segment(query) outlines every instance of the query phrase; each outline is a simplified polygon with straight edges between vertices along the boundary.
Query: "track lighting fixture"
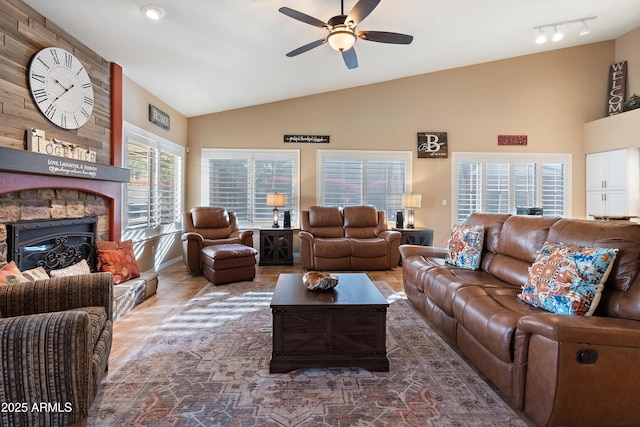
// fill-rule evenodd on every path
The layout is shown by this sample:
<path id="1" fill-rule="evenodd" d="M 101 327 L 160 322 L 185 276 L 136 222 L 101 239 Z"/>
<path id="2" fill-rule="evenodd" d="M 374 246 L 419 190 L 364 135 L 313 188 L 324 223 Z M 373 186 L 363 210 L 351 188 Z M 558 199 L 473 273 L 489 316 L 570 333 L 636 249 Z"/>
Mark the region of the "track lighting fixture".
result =
<path id="1" fill-rule="evenodd" d="M 595 20 L 598 16 L 591 16 L 582 18 L 557 22 L 541 25 L 534 27 L 534 30 L 539 30 L 535 40 L 536 44 L 544 44 L 547 39 L 545 32 L 545 28 L 553 28 L 553 34 L 551 38 L 552 42 L 558 42 L 564 37 L 564 33 L 561 27 L 578 23 L 582 24 L 578 35 L 585 35 L 591 33 L 588 25 L 588 21 Z"/>

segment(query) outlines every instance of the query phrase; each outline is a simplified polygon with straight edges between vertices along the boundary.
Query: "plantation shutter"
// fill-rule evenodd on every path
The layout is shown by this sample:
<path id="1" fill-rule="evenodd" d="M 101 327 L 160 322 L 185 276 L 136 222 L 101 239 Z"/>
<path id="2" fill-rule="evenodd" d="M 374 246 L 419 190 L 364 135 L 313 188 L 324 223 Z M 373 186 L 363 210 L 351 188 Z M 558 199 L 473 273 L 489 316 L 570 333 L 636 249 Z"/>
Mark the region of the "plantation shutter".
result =
<path id="1" fill-rule="evenodd" d="M 565 209 L 565 165 L 561 163 L 542 163 L 541 184 L 543 214 L 546 216 L 555 216 L 560 217 L 564 215 Z"/>
<path id="2" fill-rule="evenodd" d="M 485 198 L 484 203 L 486 212 L 491 213 L 509 213 L 509 187 L 510 183 L 509 168 L 509 163 L 492 163 L 485 163 Z"/>
<path id="3" fill-rule="evenodd" d="M 458 184 L 457 193 L 457 204 L 458 208 L 457 221 L 462 222 L 470 214 L 481 210 L 481 188 L 480 184 L 481 166 L 480 162 L 460 162 L 457 166 L 457 180 Z"/>
<path id="4" fill-rule="evenodd" d="M 127 184 L 127 228 L 132 229 L 138 229 L 150 227 L 157 225 L 157 206 L 158 196 L 155 187 L 155 172 L 157 157 L 157 150 L 145 144 L 132 139 L 128 139 L 127 144 L 127 165 L 130 170 L 130 180 Z"/>

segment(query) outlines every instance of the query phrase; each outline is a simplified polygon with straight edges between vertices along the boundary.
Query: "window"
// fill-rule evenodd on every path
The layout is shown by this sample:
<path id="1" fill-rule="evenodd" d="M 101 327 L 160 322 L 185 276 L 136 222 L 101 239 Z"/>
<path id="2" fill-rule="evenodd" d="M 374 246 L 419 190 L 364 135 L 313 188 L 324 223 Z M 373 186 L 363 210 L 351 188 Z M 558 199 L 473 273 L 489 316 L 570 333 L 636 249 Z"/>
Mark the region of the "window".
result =
<path id="1" fill-rule="evenodd" d="M 247 227 L 265 226 L 271 224 L 273 207 L 266 204 L 267 193 L 278 193 L 285 194 L 285 206 L 277 208 L 281 211 L 291 210 L 292 227 L 297 225 L 299 202 L 299 150 L 202 149 L 202 163 L 203 177 L 201 201 L 204 206 L 219 206 L 235 212 L 241 225 Z"/>
<path id="2" fill-rule="evenodd" d="M 556 154 L 542 155 L 528 154 L 524 155 L 495 153 L 453 153 L 452 187 L 454 192 L 454 210 L 457 222 L 462 222 L 471 212 L 506 213 L 516 213 L 518 207 L 543 207 L 543 216 L 552 216 L 561 217 L 570 215 L 570 199 L 569 195 L 571 158 L 569 154 Z"/>
<path id="3" fill-rule="evenodd" d="M 175 232 L 181 230 L 181 213 L 183 209 L 183 175 L 184 147 L 178 145 L 127 123 L 124 124 L 124 167 L 130 169 L 130 181 L 126 186 L 124 198 L 127 202 L 124 208 L 124 224 L 123 239 L 132 239 L 137 240 Z"/>
<path id="4" fill-rule="evenodd" d="M 411 192 L 412 160 L 413 156 L 411 152 L 350 151 L 318 150 L 318 204 L 328 206 L 337 206 L 341 207 L 359 205 L 371 205 L 385 212 L 388 221 L 395 221 L 397 211 L 402 210 L 402 194 Z"/>

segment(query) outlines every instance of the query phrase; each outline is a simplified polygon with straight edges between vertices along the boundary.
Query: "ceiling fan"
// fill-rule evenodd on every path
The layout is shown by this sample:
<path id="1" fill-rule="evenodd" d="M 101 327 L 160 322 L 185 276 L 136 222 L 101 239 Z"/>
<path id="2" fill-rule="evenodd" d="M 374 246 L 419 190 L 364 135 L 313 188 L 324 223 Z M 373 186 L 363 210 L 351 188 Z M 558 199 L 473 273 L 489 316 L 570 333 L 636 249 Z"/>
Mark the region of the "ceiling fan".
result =
<path id="1" fill-rule="evenodd" d="M 327 43 L 333 48 L 341 52 L 347 68 L 353 69 L 358 66 L 357 56 L 353 47 L 357 39 L 393 44 L 411 44 L 413 36 L 399 33 L 376 31 L 356 31 L 356 27 L 374 10 L 381 0 L 359 0 L 348 14 L 344 15 L 344 0 L 341 0 L 341 14 L 333 17 L 325 23 L 316 18 L 287 7 L 279 8 L 280 12 L 292 18 L 311 25 L 328 30 L 329 34 L 325 37 L 302 46 L 286 54 L 287 57 L 293 57 Z"/>

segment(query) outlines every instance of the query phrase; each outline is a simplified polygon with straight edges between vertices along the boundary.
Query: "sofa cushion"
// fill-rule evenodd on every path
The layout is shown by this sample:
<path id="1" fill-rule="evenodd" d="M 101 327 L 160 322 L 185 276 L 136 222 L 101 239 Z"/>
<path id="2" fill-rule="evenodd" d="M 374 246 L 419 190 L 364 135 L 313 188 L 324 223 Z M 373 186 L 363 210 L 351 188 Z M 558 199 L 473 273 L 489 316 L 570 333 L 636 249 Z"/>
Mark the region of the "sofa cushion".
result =
<path id="1" fill-rule="evenodd" d="M 527 279 L 529 268 L 547 239 L 550 228 L 559 218 L 549 218 L 521 216 L 512 216 L 504 222 L 498 241 L 498 252 L 488 267 L 488 271 L 500 279 L 514 286 L 523 286 Z"/>
<path id="2" fill-rule="evenodd" d="M 615 248 L 619 249 L 613 269 L 605 285 L 605 289 L 614 289 L 620 291 L 628 291 L 636 278 L 640 264 L 640 226 L 624 221 L 595 221 L 568 219 L 561 219 L 551 227 L 547 241 L 555 243 L 575 244 L 581 246 L 600 248 Z M 630 307 L 635 305 L 630 303 Z"/>
<path id="3" fill-rule="evenodd" d="M 476 270 L 479 268 L 483 246 L 484 234 L 484 225 L 478 225 L 470 227 L 457 225 L 453 225 L 450 234 L 448 241 L 448 251 L 445 260 L 448 263 L 465 269 Z"/>
<path id="4" fill-rule="evenodd" d="M 191 209 L 191 212 L 194 228 L 225 228 L 230 226 L 230 222 L 228 213 L 225 208 L 213 207 L 196 207 Z"/>
<path id="5" fill-rule="evenodd" d="M 339 238 L 344 237 L 343 220 L 342 215 L 339 209 L 334 207 L 310 206 L 308 213 L 309 223 L 310 229 L 304 231 L 308 231 L 317 238 Z"/>
<path id="6" fill-rule="evenodd" d="M 349 239 L 345 238 L 333 238 L 329 239 L 319 238 L 314 239 L 314 256 L 317 258 L 348 258 L 351 253 L 351 248 Z"/>
<path id="7" fill-rule="evenodd" d="M 599 301 L 604 284 L 610 272 L 617 254 L 618 249 L 598 248 L 589 248 L 572 245 L 546 243 L 530 269 L 529 277 L 518 297 L 528 303 L 554 313 L 574 315 L 592 315 Z"/>
<path id="8" fill-rule="evenodd" d="M 382 238 L 362 239 L 350 238 L 351 250 L 351 257 L 369 258 L 384 257 L 388 255 L 388 246 L 386 241 Z"/>
<path id="9" fill-rule="evenodd" d="M 378 211 L 372 206 L 352 206 L 344 208 L 343 212 L 345 232 L 346 237 L 363 239 L 374 238 L 377 236 L 378 217 Z"/>

